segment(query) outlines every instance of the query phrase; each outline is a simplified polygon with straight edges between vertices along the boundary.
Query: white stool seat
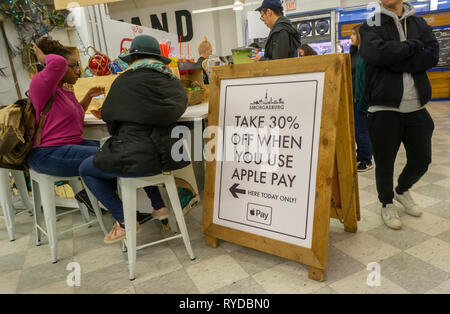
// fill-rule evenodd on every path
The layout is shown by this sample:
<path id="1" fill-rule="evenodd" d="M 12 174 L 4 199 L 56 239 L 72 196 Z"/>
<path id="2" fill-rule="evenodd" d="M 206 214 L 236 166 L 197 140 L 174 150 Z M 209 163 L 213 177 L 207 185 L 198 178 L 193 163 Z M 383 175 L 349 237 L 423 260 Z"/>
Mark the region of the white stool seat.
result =
<path id="1" fill-rule="evenodd" d="M 88 210 L 84 204 L 78 202 L 79 208 L 59 215 L 56 214 L 55 193 L 54 186 L 55 182 L 64 181 L 68 181 L 75 194 L 82 190 L 82 186 L 80 181 L 80 177 L 58 177 L 40 173 L 30 169 L 30 174 L 32 182 L 32 187 L 34 203 L 34 210 L 36 234 L 36 245 L 40 246 L 42 233 L 46 235 L 48 239 L 51 252 L 52 263 L 57 263 L 57 240 L 58 236 L 56 228 L 56 218 L 60 216 L 69 214 L 78 211 L 80 211 L 85 222 L 63 232 L 58 235 L 86 226 L 90 226 L 94 223 L 98 222 L 105 235 L 108 233 L 103 223 L 102 214 L 96 201 L 92 202 L 93 198 L 91 198 L 92 194 L 86 188 L 92 203 L 96 215 L 96 219 L 91 220 Z M 45 219 L 46 231 L 42 226 L 42 217 Z M 41 204 L 43 209 L 43 217 L 41 211 Z"/>
<path id="2" fill-rule="evenodd" d="M 136 251 L 144 248 L 164 242 L 180 238 L 183 238 L 186 249 L 191 259 L 196 259 L 192 249 L 179 198 L 173 174 L 169 174 L 163 174 L 149 177 L 139 178 L 118 178 L 118 186 L 123 204 L 126 233 L 126 240 L 124 240 L 128 253 L 129 277 L 130 281 L 135 279 L 136 258 Z M 170 211 L 169 222 L 171 227 L 175 234 L 174 236 L 136 247 L 136 197 L 137 189 L 149 186 L 159 186 L 164 185 L 165 189 L 160 188 L 164 201 Z M 177 223 L 180 230 L 177 229 Z"/>
<path id="3" fill-rule="evenodd" d="M 0 205 L 4 214 L 0 218 L 5 219 L 6 228 L 11 242 L 15 240 L 15 215 L 25 213 L 23 212 L 28 212 L 32 214 L 33 207 L 29 198 L 28 191 L 23 171 L 17 170 L 13 170 L 4 168 L 0 168 Z M 13 176 L 15 183 L 21 197 L 25 210 L 20 212 L 16 212 L 13 204 L 9 173 Z"/>

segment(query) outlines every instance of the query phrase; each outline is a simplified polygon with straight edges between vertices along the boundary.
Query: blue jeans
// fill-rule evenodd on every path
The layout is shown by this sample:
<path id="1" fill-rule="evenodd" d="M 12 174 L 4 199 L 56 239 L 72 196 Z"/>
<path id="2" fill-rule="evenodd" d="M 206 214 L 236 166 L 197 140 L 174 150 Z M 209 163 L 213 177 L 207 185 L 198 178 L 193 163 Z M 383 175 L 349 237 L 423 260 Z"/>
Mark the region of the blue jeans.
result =
<path id="1" fill-rule="evenodd" d="M 28 164 L 34 171 L 54 176 L 67 177 L 79 176 L 79 166 L 85 159 L 96 154 L 99 148 L 99 141 L 84 140 L 81 145 L 69 145 L 53 147 L 41 147 L 32 149 L 28 158 Z"/>
<path id="2" fill-rule="evenodd" d="M 111 213 L 115 220 L 120 223 L 124 223 L 123 206 L 122 202 L 116 193 L 117 185 L 117 177 L 144 177 L 153 176 L 149 174 L 121 175 L 114 173 L 106 172 L 96 167 L 93 162 L 94 156 L 91 156 L 82 162 L 79 169 L 80 174 L 84 182 L 88 188 L 95 196 Z M 165 206 L 160 193 L 158 187 L 154 186 L 150 186 L 144 188 L 152 203 L 153 208 L 157 210 Z"/>
<path id="3" fill-rule="evenodd" d="M 372 155 L 373 157 L 372 145 L 370 139 L 366 121 L 366 113 L 360 111 L 356 108 L 356 104 L 354 104 L 355 133 L 355 137 L 357 145 L 357 161 L 361 161 L 367 164 L 372 164 Z"/>

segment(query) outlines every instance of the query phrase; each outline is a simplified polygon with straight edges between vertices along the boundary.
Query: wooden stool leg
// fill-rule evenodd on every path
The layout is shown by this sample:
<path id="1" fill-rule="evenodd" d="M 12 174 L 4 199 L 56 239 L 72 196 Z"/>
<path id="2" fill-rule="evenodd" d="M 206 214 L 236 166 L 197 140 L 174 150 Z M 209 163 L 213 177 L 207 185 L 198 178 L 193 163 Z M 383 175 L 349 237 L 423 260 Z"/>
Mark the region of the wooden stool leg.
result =
<path id="1" fill-rule="evenodd" d="M 122 182 L 121 185 L 121 193 L 123 205 L 124 212 L 124 216 L 126 232 L 126 244 L 128 255 L 129 277 L 130 281 L 135 279 L 136 263 L 136 220 L 137 222 L 136 206 L 137 198 L 135 189 Z"/>

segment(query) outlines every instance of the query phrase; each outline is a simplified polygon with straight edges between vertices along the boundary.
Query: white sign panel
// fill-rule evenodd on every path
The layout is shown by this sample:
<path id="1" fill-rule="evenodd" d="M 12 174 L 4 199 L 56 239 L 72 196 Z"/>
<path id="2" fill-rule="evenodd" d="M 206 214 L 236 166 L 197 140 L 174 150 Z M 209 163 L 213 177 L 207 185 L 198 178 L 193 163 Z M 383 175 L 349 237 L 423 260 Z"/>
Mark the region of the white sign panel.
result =
<path id="1" fill-rule="evenodd" d="M 222 151 L 222 156 L 217 157 L 214 214 L 213 223 L 219 225 L 304 247 L 311 248 L 313 230 L 317 166 L 324 84 L 324 73 L 312 73 L 255 78 L 221 80 L 221 91 L 219 125 L 224 131 L 218 143 L 218 152 Z"/>
<path id="2" fill-rule="evenodd" d="M 128 49 L 130 48 L 132 39 L 139 35 L 149 35 L 154 37 L 161 43 L 165 41 L 169 42 L 172 47 L 174 48 L 173 55 L 179 54 L 179 47 L 177 35 L 154 29 L 142 26 L 139 26 L 109 19 L 104 19 L 104 23 L 105 37 L 108 48 L 108 53 L 111 58 L 115 58 L 119 56 L 122 47 Z"/>

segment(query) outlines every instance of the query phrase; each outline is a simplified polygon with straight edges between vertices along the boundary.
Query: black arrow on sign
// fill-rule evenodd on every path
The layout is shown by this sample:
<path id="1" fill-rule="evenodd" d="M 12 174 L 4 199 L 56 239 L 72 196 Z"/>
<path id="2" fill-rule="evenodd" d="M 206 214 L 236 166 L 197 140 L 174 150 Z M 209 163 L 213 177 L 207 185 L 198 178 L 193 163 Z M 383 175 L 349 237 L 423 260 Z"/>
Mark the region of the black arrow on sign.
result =
<path id="1" fill-rule="evenodd" d="M 237 188 L 239 185 L 240 184 L 236 183 L 229 189 L 234 198 L 238 198 L 238 197 L 237 193 L 244 194 L 246 194 L 246 190 L 241 189 L 237 189 Z"/>

